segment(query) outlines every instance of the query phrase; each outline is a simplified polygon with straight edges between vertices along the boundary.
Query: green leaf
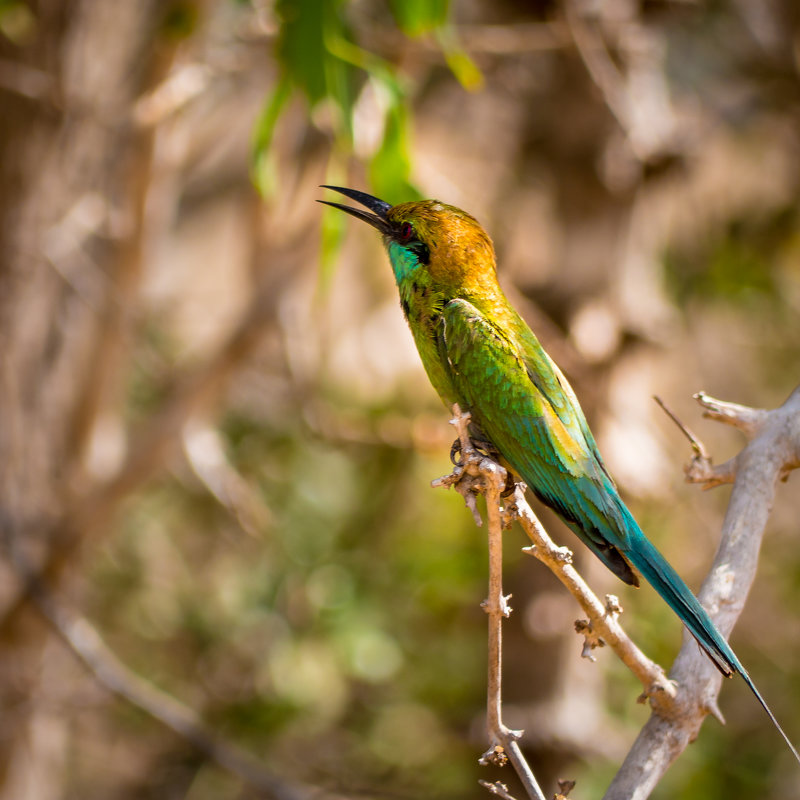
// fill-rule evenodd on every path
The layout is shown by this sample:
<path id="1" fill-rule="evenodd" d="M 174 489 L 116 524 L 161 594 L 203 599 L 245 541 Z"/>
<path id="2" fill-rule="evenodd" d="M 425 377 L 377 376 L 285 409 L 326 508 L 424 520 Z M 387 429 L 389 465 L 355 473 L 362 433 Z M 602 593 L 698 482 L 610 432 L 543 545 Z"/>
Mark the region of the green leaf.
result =
<path id="1" fill-rule="evenodd" d="M 251 158 L 251 172 L 253 182 L 260 194 L 266 198 L 270 197 L 276 188 L 276 171 L 271 149 L 271 145 L 275 129 L 282 110 L 291 95 L 291 87 L 289 81 L 285 78 L 280 80 L 265 104 L 255 126 L 253 137 L 253 144 Z"/>
<path id="2" fill-rule="evenodd" d="M 449 9 L 449 0 L 390 0 L 389 5 L 398 25 L 407 36 L 417 37 L 443 26 L 447 21 Z"/>
<path id="3" fill-rule="evenodd" d="M 325 206 L 322 216 L 320 256 L 320 268 L 318 290 L 321 295 L 326 294 L 333 274 L 336 262 L 345 235 L 347 216 L 337 209 Z"/>
<path id="4" fill-rule="evenodd" d="M 27 4 L 21 0 L 0 0 L 0 34 L 15 45 L 23 46 L 33 41 L 37 31 L 37 20 L 34 14 Z"/>
<path id="5" fill-rule="evenodd" d="M 393 94 L 393 99 L 386 112 L 382 142 L 369 164 L 369 172 L 370 184 L 376 195 L 390 202 L 398 202 L 419 199 L 419 193 L 410 182 L 411 163 L 410 150 L 410 139 L 408 110 L 401 95 Z"/>
<path id="6" fill-rule="evenodd" d="M 353 97 L 352 84 L 354 76 L 352 67 L 332 52 L 331 42 L 350 39 L 341 11 L 342 0 L 279 0 L 276 7 L 277 13 L 282 20 L 276 53 L 285 77 L 304 94 L 313 110 L 325 101 L 331 103 L 334 108 L 332 124 L 336 133 L 344 133 L 350 140 Z"/>
<path id="7" fill-rule="evenodd" d="M 482 73 L 466 52 L 458 48 L 444 49 L 445 59 L 451 71 L 455 77 L 464 88 L 469 91 L 477 91 L 483 87 L 484 81 Z"/>
<path id="8" fill-rule="evenodd" d="M 484 80 L 481 71 L 459 44 L 453 29 L 448 26 L 439 29 L 437 35 L 438 40 L 449 68 L 455 77 L 463 87 L 469 91 L 476 91 L 483 87 Z"/>

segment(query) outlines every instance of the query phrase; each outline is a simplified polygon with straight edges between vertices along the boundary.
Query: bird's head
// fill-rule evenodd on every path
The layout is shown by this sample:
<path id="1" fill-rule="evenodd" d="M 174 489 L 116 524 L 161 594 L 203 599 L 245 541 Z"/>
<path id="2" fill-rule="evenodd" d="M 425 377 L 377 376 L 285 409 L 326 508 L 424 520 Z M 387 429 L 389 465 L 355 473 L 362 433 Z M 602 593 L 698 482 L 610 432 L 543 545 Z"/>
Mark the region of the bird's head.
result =
<path id="1" fill-rule="evenodd" d="M 319 201 L 344 211 L 376 228 L 382 234 L 398 284 L 423 269 L 434 283 L 444 287 L 480 291 L 496 286 L 495 258 L 491 239 L 476 220 L 464 211 L 435 200 L 427 200 L 403 203 L 393 206 L 368 194 L 348 188 L 325 186 L 363 204 L 370 212 L 333 202 Z"/>

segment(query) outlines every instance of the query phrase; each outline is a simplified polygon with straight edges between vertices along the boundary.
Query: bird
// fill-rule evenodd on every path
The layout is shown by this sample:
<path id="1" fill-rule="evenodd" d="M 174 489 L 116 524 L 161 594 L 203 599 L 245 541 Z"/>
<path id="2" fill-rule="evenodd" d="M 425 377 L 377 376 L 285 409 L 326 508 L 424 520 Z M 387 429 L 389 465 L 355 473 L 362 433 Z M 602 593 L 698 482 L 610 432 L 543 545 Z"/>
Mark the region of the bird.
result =
<path id="1" fill-rule="evenodd" d="M 498 283 L 495 253 L 491 239 L 477 220 L 465 211 L 437 200 L 418 200 L 393 205 L 356 189 L 323 185 L 362 205 L 366 210 L 331 201 L 318 200 L 369 224 L 381 233 L 399 293 L 400 304 L 430 382 L 448 408 L 456 403 L 470 413 L 470 435 L 515 472 L 542 503 L 552 509 L 607 568 L 626 584 L 638 587 L 640 575 L 649 582 L 683 623 L 718 670 L 726 677 L 740 674 L 800 764 L 800 756 L 740 661 L 692 591 L 645 535 L 623 501 L 604 462 L 573 388 L 523 319 L 511 305 Z"/>

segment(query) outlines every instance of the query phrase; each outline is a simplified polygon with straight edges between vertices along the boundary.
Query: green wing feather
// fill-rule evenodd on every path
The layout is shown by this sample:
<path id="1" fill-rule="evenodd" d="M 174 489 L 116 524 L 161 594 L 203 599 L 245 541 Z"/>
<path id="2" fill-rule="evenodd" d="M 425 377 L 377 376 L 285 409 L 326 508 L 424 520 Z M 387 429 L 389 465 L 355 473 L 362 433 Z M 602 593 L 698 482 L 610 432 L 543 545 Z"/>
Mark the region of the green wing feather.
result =
<path id="1" fill-rule="evenodd" d="M 569 386 L 521 319 L 506 333 L 466 300 L 454 298 L 443 307 L 438 337 L 440 358 L 447 371 L 456 396 L 472 414 L 475 422 L 503 455 L 505 459 L 545 504 L 553 508 L 610 569 L 627 583 L 638 584 L 637 578 L 620 552 L 628 549 L 628 513 L 618 496 L 605 469 L 588 426 Z"/>

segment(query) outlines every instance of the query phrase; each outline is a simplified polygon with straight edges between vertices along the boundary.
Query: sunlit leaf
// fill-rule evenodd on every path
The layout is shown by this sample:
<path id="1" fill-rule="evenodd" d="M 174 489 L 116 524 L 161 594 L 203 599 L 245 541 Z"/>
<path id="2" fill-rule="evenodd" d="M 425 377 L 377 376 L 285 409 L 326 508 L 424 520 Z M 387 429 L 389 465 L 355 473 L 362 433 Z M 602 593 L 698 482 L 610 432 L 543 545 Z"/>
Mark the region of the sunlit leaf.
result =
<path id="1" fill-rule="evenodd" d="M 455 48 L 444 51 L 446 61 L 453 74 L 462 86 L 469 91 L 475 91 L 483 87 L 484 81 L 483 74 L 466 52 L 458 48 Z"/>
<path id="2" fill-rule="evenodd" d="M 418 195 L 411 185 L 409 179 L 411 166 L 409 153 L 407 123 L 406 113 L 402 106 L 398 105 L 390 109 L 387 115 L 384 137 L 380 147 L 370 162 L 369 167 L 370 184 L 377 195 L 388 202 L 415 199 Z"/>
<path id="3" fill-rule="evenodd" d="M 333 102 L 338 109 L 331 122 L 335 132 L 349 134 L 353 97 L 351 82 L 352 67 L 331 51 L 330 42 L 348 39 L 348 32 L 341 14 L 342 0 L 280 0 L 275 8 L 282 21 L 276 49 L 277 56 L 285 77 L 305 95 L 312 109 L 323 101 Z"/>
<path id="4" fill-rule="evenodd" d="M 252 179 L 257 189 L 263 197 L 270 197 L 274 190 L 276 181 L 274 160 L 272 156 L 271 146 L 276 125 L 282 110 L 290 96 L 291 92 L 289 81 L 285 78 L 280 80 L 265 104 L 255 126 L 251 162 Z"/>
<path id="5" fill-rule="evenodd" d="M 421 198 L 419 193 L 411 183 L 410 179 L 411 167 L 410 122 L 407 104 L 397 85 L 393 83 L 388 85 L 387 95 L 390 99 L 386 112 L 382 142 L 369 164 L 369 174 L 371 187 L 379 197 L 393 203 Z"/>
<path id="6" fill-rule="evenodd" d="M 0 34 L 8 40 L 18 46 L 22 46 L 32 41 L 36 34 L 37 24 L 36 17 L 27 4 L 21 0 L 0 0 Z"/>
<path id="7" fill-rule="evenodd" d="M 398 25 L 405 34 L 412 37 L 420 36 L 444 25 L 447 21 L 449 6 L 449 0 L 390 0 L 390 7 Z"/>
<path id="8" fill-rule="evenodd" d="M 331 279 L 345 233 L 347 216 L 336 209 L 325 206 L 322 214 L 321 235 L 319 289 L 322 293 L 326 291 Z"/>

